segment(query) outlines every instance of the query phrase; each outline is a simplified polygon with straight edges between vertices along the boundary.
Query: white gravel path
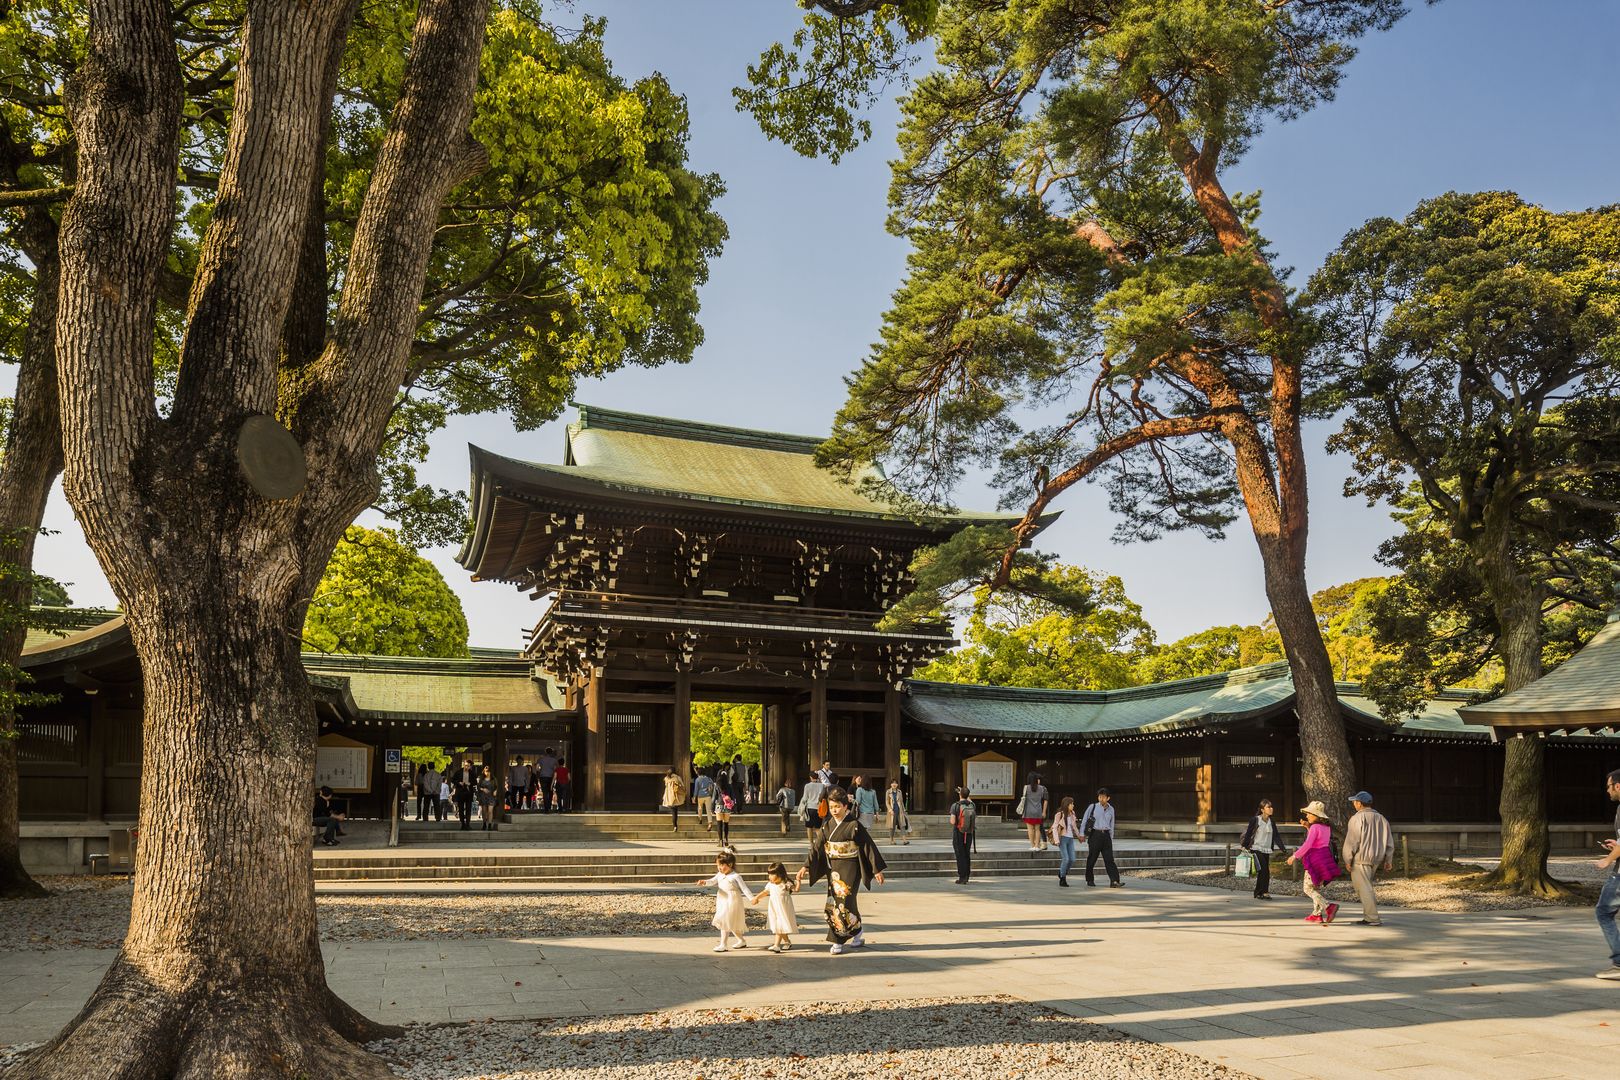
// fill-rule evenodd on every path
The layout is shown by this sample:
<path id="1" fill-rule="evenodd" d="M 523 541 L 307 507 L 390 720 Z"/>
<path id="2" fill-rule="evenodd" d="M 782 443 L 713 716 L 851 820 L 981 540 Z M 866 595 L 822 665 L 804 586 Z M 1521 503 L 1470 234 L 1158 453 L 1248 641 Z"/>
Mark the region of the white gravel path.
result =
<path id="1" fill-rule="evenodd" d="M 486 937 L 520 938 L 650 934 L 709 930 L 715 906 L 712 890 L 693 889 L 678 893 L 635 892 L 533 894 L 337 896 L 316 897 L 323 941 L 407 940 Z M 68 948 L 111 948 L 121 944 L 127 929 L 132 887 L 127 879 L 79 876 L 41 879 L 54 895 L 37 899 L 6 901 L 0 912 L 0 953 Z M 749 926 L 757 930 L 766 926 L 763 906 L 748 909 Z"/>
<path id="2" fill-rule="evenodd" d="M 719 1080 L 769 1078 L 825 1080 L 880 1076 L 918 1080 L 977 1077 L 993 1080 L 1073 1080 L 1080 1077 L 1242 1080 L 1247 1074 L 1097 1025 L 1009 998 L 930 998 L 878 1003 L 829 1002 L 710 1010 L 670 1011 L 551 1022 L 498 1022 L 413 1028 L 401 1039 L 371 1044 L 409 1080 L 541 1080 L 563 1075 L 573 1080 Z"/>

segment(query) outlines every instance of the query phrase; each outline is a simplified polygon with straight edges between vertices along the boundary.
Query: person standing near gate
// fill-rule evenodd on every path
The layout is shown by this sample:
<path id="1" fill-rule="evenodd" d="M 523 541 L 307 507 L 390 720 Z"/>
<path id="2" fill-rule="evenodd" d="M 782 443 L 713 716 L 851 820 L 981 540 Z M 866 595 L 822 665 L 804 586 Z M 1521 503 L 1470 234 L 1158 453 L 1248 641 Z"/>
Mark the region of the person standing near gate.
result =
<path id="1" fill-rule="evenodd" d="M 1086 868 L 1086 885 L 1095 886 L 1094 870 L 1099 856 L 1103 859 L 1112 889 L 1123 886 L 1115 860 L 1112 841 L 1115 825 L 1115 812 L 1111 804 L 1111 794 L 1108 788 L 1099 788 L 1097 795 L 1097 801 L 1088 807 L 1080 824 L 1078 841 L 1088 845 Z"/>
<path id="2" fill-rule="evenodd" d="M 1254 895 L 1256 899 L 1269 900 L 1270 868 L 1270 856 L 1273 851 L 1287 852 L 1286 846 L 1282 844 L 1277 826 L 1273 820 L 1274 808 L 1270 800 L 1262 799 L 1242 837 L 1239 846 L 1253 857 L 1255 864 L 1255 880 Z"/>
<path id="3" fill-rule="evenodd" d="M 700 769 L 692 785 L 692 793 L 696 809 L 696 815 L 707 831 L 712 831 L 714 822 L 714 798 L 716 791 L 716 781 L 705 770 Z"/>
<path id="4" fill-rule="evenodd" d="M 861 889 L 883 884 L 886 864 L 870 835 L 854 814 L 848 795 L 842 788 L 834 787 L 826 792 L 830 818 L 816 834 L 805 862 L 796 875 L 796 880 L 808 879 L 812 885 L 823 879 L 827 882 L 826 916 L 829 928 L 827 937 L 833 956 L 865 945 L 864 926 L 858 906 L 858 895 Z"/>
<path id="5" fill-rule="evenodd" d="M 959 786 L 955 789 L 956 800 L 949 809 L 949 820 L 951 825 L 952 843 L 957 869 L 955 884 L 966 885 L 970 878 L 972 852 L 976 838 L 976 808 L 967 789 Z"/>
<path id="6" fill-rule="evenodd" d="M 1597 978 L 1612 981 L 1620 981 L 1620 808 L 1617 808 L 1614 823 L 1616 838 L 1603 840 L 1601 844 L 1607 851 L 1606 857 L 1593 863 L 1596 869 L 1609 872 L 1600 894 L 1596 906 L 1596 917 L 1610 950 L 1610 967 L 1596 973 Z M 1612 801 L 1620 804 L 1620 770 L 1614 770 L 1606 776 L 1606 791 Z"/>
<path id="7" fill-rule="evenodd" d="M 539 787 L 539 808 L 542 813 L 551 813 L 554 777 L 558 762 L 553 748 L 548 747 L 538 760 L 536 768 Z"/>
<path id="8" fill-rule="evenodd" d="M 461 765 L 453 772 L 451 781 L 452 791 L 452 800 L 455 806 L 461 830 L 465 831 L 470 830 L 471 811 L 477 792 L 478 774 L 469 760 L 463 759 Z"/>
<path id="9" fill-rule="evenodd" d="M 1372 807 L 1372 795 L 1361 790 L 1349 799 L 1356 810 L 1347 824 L 1342 849 L 1343 859 L 1363 908 L 1362 925 L 1381 925 L 1376 899 L 1374 876 L 1379 868 L 1391 870 L 1394 847 L 1392 832 L 1388 821 Z"/>

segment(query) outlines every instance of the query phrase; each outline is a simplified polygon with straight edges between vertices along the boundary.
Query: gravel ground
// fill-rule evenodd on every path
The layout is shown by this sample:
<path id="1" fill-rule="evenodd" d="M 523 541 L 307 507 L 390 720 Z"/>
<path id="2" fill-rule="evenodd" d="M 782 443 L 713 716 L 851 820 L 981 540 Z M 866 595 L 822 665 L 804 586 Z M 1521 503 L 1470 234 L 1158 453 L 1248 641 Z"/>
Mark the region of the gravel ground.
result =
<path id="1" fill-rule="evenodd" d="M 1242 1080 L 1247 1074 L 1094 1024 L 1007 998 L 936 998 L 865 1004 L 844 1001 L 711 1010 L 670 1011 L 561 1021 L 497 1022 L 411 1028 L 403 1038 L 371 1045 L 391 1061 L 397 1074 L 416 1080 L 532 1080 L 566 1074 L 572 1080 L 723 1080 L 766 1077 L 827 1080 L 880 1075 L 913 1080 L 974 1076 L 1008 1080 L 1027 1078 L 1119 1077 Z"/>
<path id="2" fill-rule="evenodd" d="M 1591 903 L 1590 898 L 1564 902 L 1481 890 L 1464 889 L 1455 884 L 1465 875 L 1433 873 L 1410 879 L 1399 877 L 1380 877 L 1376 885 L 1379 906 L 1403 907 L 1450 912 L 1461 912 L 1586 905 Z M 1218 869 L 1150 869 L 1127 871 L 1127 875 L 1252 893 L 1254 885 L 1253 878 L 1238 878 Z M 1556 878 L 1592 885 L 1598 881 L 1597 872 L 1586 862 L 1574 860 L 1554 860 L 1550 868 Z M 1275 896 L 1303 896 L 1301 885 L 1291 878 L 1279 875 L 1275 861 L 1270 892 Z M 1345 897 L 1354 897 L 1353 887 L 1346 878 L 1327 887 L 1330 899 L 1344 902 Z"/>
<path id="3" fill-rule="evenodd" d="M 695 889 L 684 893 L 617 892 L 609 894 L 484 895 L 464 896 L 319 896 L 317 902 L 323 940 L 338 941 L 438 939 L 489 936 L 517 938 L 647 934 L 709 930 L 715 906 L 712 891 Z M 78 876 L 41 879 L 54 894 L 42 899 L 8 901 L 0 911 L 0 953 L 68 948 L 102 948 L 119 946 L 127 929 L 131 892 L 128 879 Z M 748 908 L 749 927 L 764 929 L 764 907 Z"/>

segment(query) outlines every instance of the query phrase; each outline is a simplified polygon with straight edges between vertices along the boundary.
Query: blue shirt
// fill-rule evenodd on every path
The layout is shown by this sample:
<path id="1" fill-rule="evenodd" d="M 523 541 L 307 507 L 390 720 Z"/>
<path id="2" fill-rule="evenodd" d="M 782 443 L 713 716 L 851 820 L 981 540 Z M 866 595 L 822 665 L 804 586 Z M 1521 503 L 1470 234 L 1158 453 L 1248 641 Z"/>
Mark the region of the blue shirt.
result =
<path id="1" fill-rule="evenodd" d="M 705 774 L 698 776 L 694 782 L 692 789 L 694 797 L 699 798 L 710 797 L 716 782 L 709 776 Z"/>
<path id="2" fill-rule="evenodd" d="M 878 809 L 878 802 L 877 793 L 870 788 L 862 787 L 856 791 L 856 803 L 858 812 L 864 814 L 876 814 Z"/>
<path id="3" fill-rule="evenodd" d="M 1084 834 L 1096 831 L 1112 832 L 1115 824 L 1115 811 L 1111 804 L 1107 805 L 1098 802 L 1089 806 L 1080 825 L 1080 832 Z"/>

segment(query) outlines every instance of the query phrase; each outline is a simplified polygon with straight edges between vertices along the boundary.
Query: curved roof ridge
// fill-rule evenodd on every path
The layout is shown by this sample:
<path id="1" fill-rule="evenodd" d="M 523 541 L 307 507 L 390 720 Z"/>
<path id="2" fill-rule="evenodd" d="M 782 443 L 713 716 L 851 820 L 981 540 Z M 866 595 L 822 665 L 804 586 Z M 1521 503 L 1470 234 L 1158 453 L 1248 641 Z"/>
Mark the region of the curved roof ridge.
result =
<path id="1" fill-rule="evenodd" d="M 568 427 L 570 438 L 578 430 L 596 429 L 625 431 L 677 439 L 701 441 L 794 453 L 810 454 L 825 441 L 825 437 L 787 433 L 636 413 L 576 403 L 580 418 Z"/>

